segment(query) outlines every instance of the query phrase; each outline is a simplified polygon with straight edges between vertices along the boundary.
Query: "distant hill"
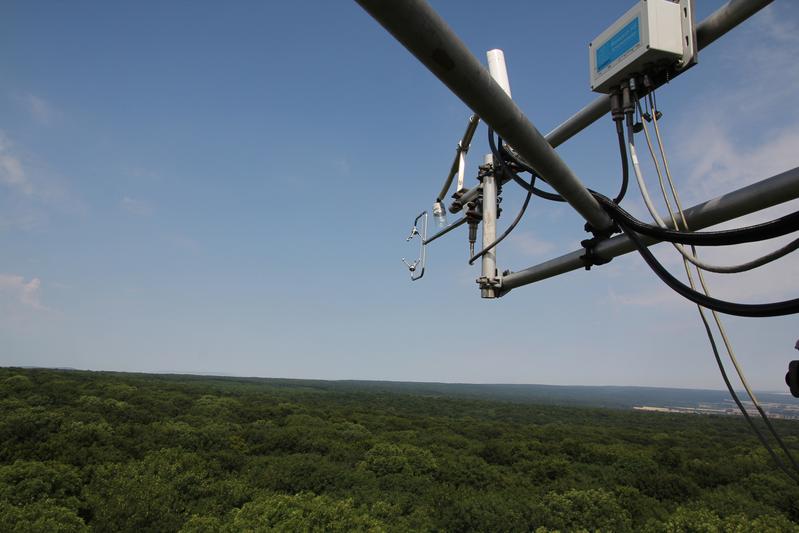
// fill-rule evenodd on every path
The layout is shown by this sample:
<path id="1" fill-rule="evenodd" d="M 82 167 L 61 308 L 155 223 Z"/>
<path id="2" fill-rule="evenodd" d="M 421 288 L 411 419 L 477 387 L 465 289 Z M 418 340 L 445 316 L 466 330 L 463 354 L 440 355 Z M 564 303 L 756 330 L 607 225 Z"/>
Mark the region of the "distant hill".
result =
<path id="1" fill-rule="evenodd" d="M 479 384 L 367 381 L 348 380 L 344 381 L 304 381 L 305 385 L 323 388 L 343 388 L 434 396 L 469 397 L 521 403 L 536 403 L 562 405 L 575 405 L 627 409 L 644 405 L 650 406 L 693 407 L 704 404 L 716 405 L 725 404 L 735 407 L 727 391 L 669 388 L 618 386 L 568 386 L 525 384 Z M 763 403 L 789 403 L 793 400 L 799 407 L 799 402 L 788 395 L 758 392 L 758 399 Z"/>
<path id="2" fill-rule="evenodd" d="M 626 409 L 644 406 L 684 409 L 710 408 L 719 411 L 730 410 L 738 415 L 738 410 L 727 391 L 716 390 L 623 386 L 572 386 L 529 384 L 489 384 L 347 380 L 309 380 L 278 378 L 252 378 L 214 375 L 216 379 L 267 383 L 274 386 L 302 387 L 307 390 L 383 392 L 438 397 L 482 399 L 505 402 Z M 799 419 L 799 401 L 788 394 L 757 391 L 757 396 L 762 404 L 771 406 L 770 413 Z M 742 401 L 745 397 L 744 391 L 737 391 Z"/>
<path id="3" fill-rule="evenodd" d="M 505 402 L 626 409 L 643 406 L 693 409 L 703 406 L 711 406 L 718 410 L 730 409 L 737 410 L 727 391 L 716 390 L 623 386 L 572 386 L 529 384 L 488 384 L 352 380 L 314 380 L 233 376 L 217 374 L 194 374 L 168 373 L 160 376 L 182 376 L 188 379 L 210 379 L 229 382 L 264 383 L 272 386 L 301 387 L 306 390 L 347 392 L 352 391 L 379 392 L 441 397 L 481 399 Z M 788 394 L 769 392 L 756 392 L 761 403 L 772 405 L 771 413 L 789 414 L 799 418 L 799 401 Z M 739 391 L 740 398 L 745 398 L 743 391 Z M 58 368 L 58 370 L 77 370 L 70 368 Z"/>

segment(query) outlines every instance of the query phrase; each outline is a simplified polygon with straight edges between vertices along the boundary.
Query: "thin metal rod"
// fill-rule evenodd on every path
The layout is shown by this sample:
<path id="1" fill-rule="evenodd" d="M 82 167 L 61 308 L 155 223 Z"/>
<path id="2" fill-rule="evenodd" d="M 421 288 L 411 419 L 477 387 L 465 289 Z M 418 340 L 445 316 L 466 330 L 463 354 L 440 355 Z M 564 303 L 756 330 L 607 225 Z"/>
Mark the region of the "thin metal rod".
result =
<path id="1" fill-rule="evenodd" d="M 489 125 L 527 161 L 595 229 L 602 230 L 612 227 L 612 221 L 574 173 L 485 68 L 425 0 L 386 1 L 382 0 L 357 0 L 359 4 L 413 54 L 457 96 L 485 122 Z"/>
<path id="2" fill-rule="evenodd" d="M 455 157 L 450 170 L 440 192 L 437 197 L 436 202 L 441 202 L 445 197 L 450 187 L 456 173 L 459 171 L 461 158 L 467 153 L 474 134 L 479 123 L 479 117 L 474 113 L 470 118 L 465 132 L 461 140 L 457 145 Z"/>
<path id="3" fill-rule="evenodd" d="M 799 166 L 788 171 L 697 205 L 684 211 L 684 215 L 692 229 L 701 229 L 792 200 L 799 197 Z M 585 267 L 581 258 L 585 253 L 585 249 L 580 249 L 518 272 L 503 276 L 501 294 L 505 294 L 512 289 Z M 634 251 L 634 245 L 626 236 L 620 235 L 597 243 L 594 250 L 599 257 L 609 259 Z M 642 240 L 649 246 L 660 241 L 642 235 Z M 668 221 L 666 225 L 673 226 Z"/>
<path id="4" fill-rule="evenodd" d="M 701 50 L 771 3 L 774 0 L 731 0 L 718 9 L 699 24 L 696 31 L 698 48 Z M 557 147 L 585 129 L 608 113 L 610 109 L 610 99 L 608 95 L 600 95 L 546 135 L 546 139 L 552 147 Z M 478 196 L 480 189 L 480 184 L 465 192 L 459 200 L 460 204 L 464 205 Z"/>
<path id="5" fill-rule="evenodd" d="M 428 239 L 424 240 L 423 244 L 426 245 L 432 242 L 460 226 L 467 222 L 467 218 L 464 216 L 441 230 L 430 237 Z"/>

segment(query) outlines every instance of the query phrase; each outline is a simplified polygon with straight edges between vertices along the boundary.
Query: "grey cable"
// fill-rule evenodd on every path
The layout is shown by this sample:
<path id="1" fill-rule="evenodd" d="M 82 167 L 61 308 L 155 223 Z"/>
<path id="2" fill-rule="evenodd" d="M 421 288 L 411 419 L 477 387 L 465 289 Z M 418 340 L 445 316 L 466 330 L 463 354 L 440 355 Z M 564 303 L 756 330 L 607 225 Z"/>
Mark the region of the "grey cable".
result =
<path id="1" fill-rule="evenodd" d="M 682 244 L 672 243 L 679 253 L 687 260 L 699 268 L 711 272 L 724 274 L 745 272 L 764 265 L 783 257 L 799 248 L 799 243 L 794 241 L 776 250 L 748 262 L 735 265 L 716 265 L 699 260 L 693 248 L 694 253 L 688 252 Z M 657 212 L 644 181 L 635 149 L 631 145 L 631 157 L 636 176 L 646 207 L 659 226 L 667 228 L 666 224 Z M 642 124 L 649 151 L 654 163 L 661 191 L 666 202 L 667 207 L 674 223 L 673 210 L 668 200 L 661 171 L 654 150 L 645 120 Z M 675 192 L 668 168 L 665 168 L 672 192 Z M 652 117 L 658 132 L 656 113 Z M 643 114 L 638 101 L 637 103 L 639 114 Z M 658 137 L 662 152 L 662 143 Z"/>
<path id="2" fill-rule="evenodd" d="M 788 469 L 756 426 L 738 397 L 733 388 L 720 357 L 718 351 L 712 331 L 707 321 L 702 306 L 696 305 L 703 323 L 719 369 L 728 391 L 749 425 L 778 467 L 793 480 L 799 482 L 799 477 L 795 473 Z M 642 179 L 635 149 L 633 130 L 629 130 L 629 143 L 634 167 L 640 191 L 646 203 L 651 204 L 651 198 L 648 198 L 648 192 Z M 695 290 L 696 286 L 687 260 L 683 255 L 683 263 L 691 288 Z M 661 188 L 675 228 L 679 229 L 676 219 L 671 208 L 661 179 Z M 729 354 L 731 346 L 725 332 L 722 333 Z M 717 326 L 721 324 L 719 317 L 713 311 Z M 771 424 L 767 422 L 772 434 L 776 434 Z M 652 214 L 656 220 L 660 217 L 655 210 Z M 701 283 L 706 295 L 708 290 L 705 283 Z M 787 452 L 783 442 L 777 437 L 784 451 Z M 791 453 L 786 453 L 791 461 L 795 465 Z M 697 269 L 701 278 L 701 270 Z M 654 151 L 650 152 L 654 158 Z M 736 365 L 736 371 L 740 366 Z"/>
<path id="3" fill-rule="evenodd" d="M 735 392 L 730 381 L 718 351 L 712 331 L 706 318 L 702 307 L 697 305 L 698 310 L 707 335 L 710 342 L 713 353 L 723 379 L 730 394 L 747 422 L 780 470 L 781 470 L 791 479 L 799 483 L 799 476 L 788 468 L 775 452 L 753 421 Z M 688 268 L 688 262 L 684 261 L 689 278 L 691 277 Z"/>
<path id="4" fill-rule="evenodd" d="M 747 394 L 771 433 L 796 470 L 799 471 L 799 466 L 782 439 L 776 431 L 751 388 L 739 363 L 722 321 L 716 311 L 710 310 L 720 333 L 727 352 L 732 363 Z M 658 125 L 657 113 L 653 111 L 652 116 L 655 133 L 667 180 L 679 214 L 684 231 L 690 231 L 676 187 L 671 176 L 668 160 Z M 661 190 L 675 228 L 679 228 L 664 187 L 660 173 L 658 173 Z M 710 292 L 701 269 L 697 267 L 697 272 L 701 286 L 706 295 L 710 296 Z M 650 145 L 650 153 L 657 166 L 657 159 Z M 691 276 L 684 256 L 685 267 L 690 280 Z M 692 254 L 696 256 L 696 248 L 691 246 Z M 649 145 L 649 138 L 647 134 L 647 140 Z M 647 129 L 644 124 L 645 134 Z"/>

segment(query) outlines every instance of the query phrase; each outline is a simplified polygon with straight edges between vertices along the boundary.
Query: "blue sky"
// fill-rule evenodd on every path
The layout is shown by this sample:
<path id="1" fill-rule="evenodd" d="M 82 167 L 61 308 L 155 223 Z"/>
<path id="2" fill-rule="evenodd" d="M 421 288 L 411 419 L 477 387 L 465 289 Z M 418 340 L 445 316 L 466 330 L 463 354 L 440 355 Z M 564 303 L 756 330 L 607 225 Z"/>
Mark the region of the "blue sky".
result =
<path id="1" fill-rule="evenodd" d="M 66 366 L 99 370 L 200 372 L 279 377 L 509 383 L 602 384 L 722 388 L 696 309 L 665 290 L 638 257 L 627 256 L 590 272 L 575 272 L 515 291 L 498 301 L 481 300 L 474 281 L 479 267 L 468 267 L 465 228 L 430 246 L 427 275 L 412 285 L 399 258 L 416 252 L 403 241 L 417 212 L 430 207 L 471 112 L 354 2 L 141 2 L 122 4 L 87 2 L 47 4 L 7 3 L 0 26 L 0 365 Z M 799 46 L 799 6 L 778 1 L 701 53 L 699 65 L 657 93 L 672 166 L 687 205 L 796 166 L 799 162 L 799 71 L 793 62 Z M 435 2 L 434 6 L 482 61 L 488 48 L 505 50 L 514 99 L 544 134 L 594 98 L 588 87 L 587 43 L 625 11 L 632 2 Z M 498 253 L 500 268 L 518 270 L 575 248 L 584 237 L 581 220 L 566 207 L 534 200 L 526 218 Z M 779 391 L 799 330 L 796 317 L 770 319 L 725 319 L 754 387 Z M 613 126 L 608 117 L 558 149 L 585 184 L 608 193 L 617 189 L 618 165 Z M 798 258 L 791 256 L 755 274 L 735 278 L 710 276 L 718 297 L 751 301 L 786 299 L 799 294 Z M 488 146 L 481 126 L 469 153 L 469 183 Z M 501 229 L 523 200 L 518 189 L 505 188 Z M 757 249 L 708 252 L 707 257 L 727 262 L 753 255 Z M 658 252 L 675 273 L 681 268 L 675 252 L 659 245 Z M 624 205 L 642 217 L 642 204 L 633 188 Z M 700 21 L 723 2 L 703 0 L 698 7 Z M 797 209 L 796 202 L 747 221 Z"/>

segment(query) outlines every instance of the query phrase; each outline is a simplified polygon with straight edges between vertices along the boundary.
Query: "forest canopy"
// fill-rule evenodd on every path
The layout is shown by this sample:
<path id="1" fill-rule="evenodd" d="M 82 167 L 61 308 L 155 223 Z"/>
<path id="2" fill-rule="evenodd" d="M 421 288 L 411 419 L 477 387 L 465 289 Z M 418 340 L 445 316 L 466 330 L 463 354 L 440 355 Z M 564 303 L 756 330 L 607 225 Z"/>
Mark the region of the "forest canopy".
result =
<path id="1" fill-rule="evenodd" d="M 729 531 L 799 531 L 799 487 L 771 464 L 769 458 L 740 417 L 682 415 L 518 403 L 397 391 L 390 392 L 306 381 L 133 374 L 0 367 L 0 531 L 172 531 L 195 532 L 270 531 Z M 799 450 L 799 422 L 775 421 L 790 448 Z"/>

